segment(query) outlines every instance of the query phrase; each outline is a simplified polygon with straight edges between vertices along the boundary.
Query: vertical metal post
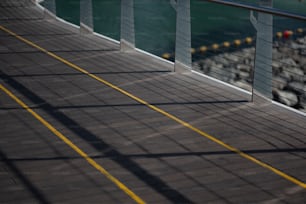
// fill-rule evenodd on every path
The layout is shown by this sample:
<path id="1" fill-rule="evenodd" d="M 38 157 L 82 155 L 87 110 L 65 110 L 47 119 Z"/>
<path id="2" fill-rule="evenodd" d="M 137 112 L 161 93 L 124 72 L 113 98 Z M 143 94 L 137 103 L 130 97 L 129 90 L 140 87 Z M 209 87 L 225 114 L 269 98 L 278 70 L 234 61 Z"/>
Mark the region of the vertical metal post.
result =
<path id="1" fill-rule="evenodd" d="M 80 33 L 83 34 L 88 34 L 93 33 L 93 19 L 92 4 L 92 0 L 81 0 L 80 3 Z"/>
<path id="2" fill-rule="evenodd" d="M 52 19 L 56 18 L 57 13 L 56 10 L 56 0 L 44 0 L 44 6 L 45 8 L 44 13 L 44 17 L 48 19 Z"/>
<path id="3" fill-rule="evenodd" d="M 191 46 L 191 29 L 190 8 L 190 0 L 178 0 L 176 1 L 176 5 L 175 7 L 177 12 L 176 21 L 176 33 L 175 54 L 175 71 L 178 72 L 184 72 L 190 70 L 191 70 L 191 50 L 190 52 Z M 173 1 L 172 4 L 174 4 Z"/>
<path id="4" fill-rule="evenodd" d="M 273 17 L 271 14 L 261 13 L 259 11 L 257 21 L 253 15 L 253 12 L 251 12 L 251 21 L 257 31 L 256 48 L 255 60 L 255 64 L 253 76 L 253 82 L 252 101 L 257 102 L 267 101 L 272 101 L 272 58 L 273 36 Z M 267 7 L 273 7 L 273 0 L 260 0 L 259 2 L 260 6 Z"/>
<path id="5" fill-rule="evenodd" d="M 121 51 L 129 51 L 134 49 L 135 47 L 134 18 L 134 1 L 132 0 L 121 0 L 121 28 L 120 45 Z"/>

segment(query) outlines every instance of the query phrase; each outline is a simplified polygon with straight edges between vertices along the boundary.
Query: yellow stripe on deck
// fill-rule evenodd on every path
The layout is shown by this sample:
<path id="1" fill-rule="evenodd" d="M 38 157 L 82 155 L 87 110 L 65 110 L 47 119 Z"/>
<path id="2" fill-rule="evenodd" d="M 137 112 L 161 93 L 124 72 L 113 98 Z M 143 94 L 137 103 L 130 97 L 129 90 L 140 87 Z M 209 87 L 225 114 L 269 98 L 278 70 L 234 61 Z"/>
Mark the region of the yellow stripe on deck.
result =
<path id="1" fill-rule="evenodd" d="M 86 70 L 51 52 L 50 52 L 36 44 L 20 36 L 6 28 L 0 25 L 0 29 L 14 36 L 25 43 L 33 47 L 62 62 L 72 68 L 79 71 L 84 74 L 110 87 L 142 104 L 176 122 L 189 129 L 210 140 L 237 154 L 246 159 L 261 166 L 262 167 L 272 172 L 293 183 L 300 186 L 306 190 L 306 183 L 295 178 L 277 169 L 266 163 L 261 161 L 250 155 L 243 152 L 236 148 L 232 146 L 227 144 L 213 136 L 197 128 L 173 115 L 156 106 L 152 105 L 140 98 L 134 95 L 111 83 L 95 75 L 90 73 Z"/>
<path id="2" fill-rule="evenodd" d="M 87 155 L 84 151 L 77 146 L 70 140 L 64 135 L 60 132 L 48 122 L 33 110 L 16 96 L 10 91 L 2 85 L 0 83 L 0 89 L 4 92 L 15 101 L 23 108 L 26 110 L 35 118 L 47 128 L 54 134 L 64 142 L 77 153 L 87 161 L 90 165 L 96 169 L 105 176 L 112 182 L 116 185 L 129 196 L 137 203 L 140 204 L 144 204 L 145 202 L 138 196 L 126 186 L 116 178 L 110 174 L 107 170 L 100 165 L 93 159 Z"/>

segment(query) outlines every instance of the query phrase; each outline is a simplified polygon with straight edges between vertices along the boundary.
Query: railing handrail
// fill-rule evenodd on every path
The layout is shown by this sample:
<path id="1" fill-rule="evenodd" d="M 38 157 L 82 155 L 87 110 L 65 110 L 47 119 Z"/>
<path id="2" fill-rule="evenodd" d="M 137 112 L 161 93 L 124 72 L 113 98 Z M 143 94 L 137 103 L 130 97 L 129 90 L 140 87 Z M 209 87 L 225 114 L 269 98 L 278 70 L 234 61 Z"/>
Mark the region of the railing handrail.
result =
<path id="1" fill-rule="evenodd" d="M 260 6 L 258 6 L 250 4 L 240 3 L 228 0 L 200 0 L 203 1 L 211 2 L 215 3 L 229 6 L 247 9 L 251 10 L 265 13 L 285 17 L 292 18 L 300 20 L 306 20 L 306 16 L 294 13 L 284 11 L 279 9 L 271 8 Z"/>

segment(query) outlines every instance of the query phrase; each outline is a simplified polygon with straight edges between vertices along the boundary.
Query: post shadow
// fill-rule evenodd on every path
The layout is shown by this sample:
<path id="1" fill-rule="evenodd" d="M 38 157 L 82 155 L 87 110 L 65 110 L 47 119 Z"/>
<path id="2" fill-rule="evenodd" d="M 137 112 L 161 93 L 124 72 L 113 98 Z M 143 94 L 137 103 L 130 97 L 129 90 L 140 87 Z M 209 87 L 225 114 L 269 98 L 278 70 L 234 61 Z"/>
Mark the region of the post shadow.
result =
<path id="1" fill-rule="evenodd" d="M 117 163 L 123 168 L 130 172 L 157 192 L 162 195 L 170 201 L 174 203 L 194 203 L 182 194 L 167 184 L 158 177 L 155 176 L 140 166 L 132 159 L 121 153 L 103 140 L 84 128 L 78 123 L 71 118 L 70 118 L 63 113 L 59 112 L 57 108 L 53 106 L 30 90 L 22 84 L 1 71 L 0 70 L 0 74 L 5 82 L 15 89 L 19 91 L 23 96 L 32 102 L 36 104 L 41 104 L 40 108 L 43 110 L 62 124 L 76 135 L 85 141 L 91 146 L 98 151 L 104 154 L 106 158 L 108 158 Z"/>

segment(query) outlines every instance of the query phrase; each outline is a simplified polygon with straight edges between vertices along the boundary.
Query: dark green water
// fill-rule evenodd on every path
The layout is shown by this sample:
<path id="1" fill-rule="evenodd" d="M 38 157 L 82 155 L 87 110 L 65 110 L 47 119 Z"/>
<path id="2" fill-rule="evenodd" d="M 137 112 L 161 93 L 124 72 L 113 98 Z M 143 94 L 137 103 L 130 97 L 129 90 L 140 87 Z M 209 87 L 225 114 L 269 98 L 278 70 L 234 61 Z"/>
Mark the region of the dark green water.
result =
<path id="1" fill-rule="evenodd" d="M 214 43 L 221 43 L 224 41 L 232 41 L 236 39 L 242 39 L 248 36 L 255 36 L 256 32 L 249 20 L 249 11 L 237 8 L 228 7 L 198 0 L 191 0 L 192 36 L 192 46 L 196 48 L 202 45 L 210 45 Z M 167 52 L 174 52 L 175 32 L 175 18 L 176 12 L 171 6 L 168 0 L 134 0 L 135 7 L 134 11 L 135 15 L 136 45 L 137 47 L 158 55 Z M 120 0 L 93 0 L 93 7 L 95 31 L 112 38 L 119 40 L 120 32 Z M 79 25 L 79 0 L 56 0 L 58 17 L 59 16 L 75 24 Z M 274 7 L 280 9 L 306 15 L 306 1 L 290 0 L 274 0 Z M 301 27 L 306 28 L 306 22 L 278 17 L 274 17 L 274 32 Z M 236 0 L 239 2 L 253 3 L 257 1 L 254 0 Z"/>

